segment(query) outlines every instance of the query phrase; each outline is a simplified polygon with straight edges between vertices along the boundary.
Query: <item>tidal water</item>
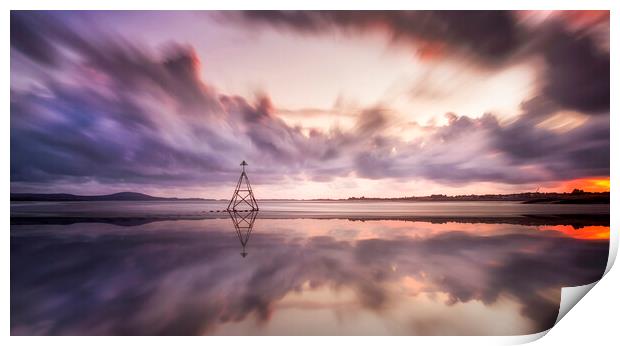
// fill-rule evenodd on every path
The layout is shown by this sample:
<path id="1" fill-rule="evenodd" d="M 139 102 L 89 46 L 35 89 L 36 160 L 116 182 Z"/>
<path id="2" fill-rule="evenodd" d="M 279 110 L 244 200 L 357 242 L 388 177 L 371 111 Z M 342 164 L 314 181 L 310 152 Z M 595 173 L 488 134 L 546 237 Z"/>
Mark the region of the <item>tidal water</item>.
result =
<path id="1" fill-rule="evenodd" d="M 11 335 L 523 335 L 550 329 L 557 317 L 562 287 L 588 284 L 600 279 L 606 265 L 609 247 L 609 206 L 539 205 L 485 202 L 468 203 L 266 202 L 259 213 L 217 213 L 226 206 L 223 202 L 81 202 L 73 203 L 11 203 Z"/>

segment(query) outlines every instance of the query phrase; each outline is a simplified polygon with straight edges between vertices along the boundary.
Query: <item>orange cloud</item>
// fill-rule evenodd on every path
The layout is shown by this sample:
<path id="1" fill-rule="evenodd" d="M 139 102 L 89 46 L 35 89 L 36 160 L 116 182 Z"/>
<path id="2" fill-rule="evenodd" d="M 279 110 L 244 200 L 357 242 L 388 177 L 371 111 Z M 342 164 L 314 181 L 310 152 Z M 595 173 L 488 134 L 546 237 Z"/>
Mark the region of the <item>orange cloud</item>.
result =
<path id="1" fill-rule="evenodd" d="M 583 178 L 572 180 L 562 183 L 559 190 L 562 191 L 566 191 L 570 192 L 574 189 L 579 189 L 590 192 L 610 192 L 610 177 L 589 177 L 587 178 Z"/>
<path id="2" fill-rule="evenodd" d="M 442 57 L 445 52 L 445 44 L 438 42 L 426 41 L 422 41 L 419 45 L 417 52 L 417 57 L 421 60 L 435 60 Z"/>
<path id="3" fill-rule="evenodd" d="M 610 18 L 610 12 L 607 10 L 586 10 L 584 11 L 564 11 L 558 12 L 559 16 L 564 19 L 571 25 L 578 29 L 595 25 L 603 23 L 608 23 Z"/>

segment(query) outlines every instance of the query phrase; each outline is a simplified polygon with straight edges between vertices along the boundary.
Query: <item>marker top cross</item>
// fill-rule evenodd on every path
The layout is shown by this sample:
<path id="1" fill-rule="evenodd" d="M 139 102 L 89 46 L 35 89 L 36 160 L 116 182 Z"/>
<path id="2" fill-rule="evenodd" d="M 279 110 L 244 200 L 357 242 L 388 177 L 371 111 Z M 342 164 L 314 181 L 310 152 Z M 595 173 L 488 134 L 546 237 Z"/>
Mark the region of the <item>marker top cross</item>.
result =
<path id="1" fill-rule="evenodd" d="M 242 166 L 242 172 L 237 184 L 233 195 L 227 207 L 227 211 L 258 211 L 259 209 L 258 205 L 256 201 L 250 185 L 249 179 L 245 171 L 245 166 L 249 165 L 245 161 L 244 160 L 240 165 Z"/>

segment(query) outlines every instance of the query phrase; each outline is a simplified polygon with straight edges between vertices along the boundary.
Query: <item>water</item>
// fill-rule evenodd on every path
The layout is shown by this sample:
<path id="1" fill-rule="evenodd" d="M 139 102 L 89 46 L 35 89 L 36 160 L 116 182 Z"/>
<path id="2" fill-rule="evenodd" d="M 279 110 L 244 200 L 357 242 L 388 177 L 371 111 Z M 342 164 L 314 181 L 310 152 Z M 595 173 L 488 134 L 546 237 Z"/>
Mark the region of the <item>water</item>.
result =
<path id="1" fill-rule="evenodd" d="M 551 327 L 558 313 L 561 287 L 588 284 L 600 278 L 606 265 L 609 245 L 608 206 L 521 205 L 514 203 L 490 203 L 264 202 L 258 215 L 209 212 L 221 208 L 222 202 L 130 203 L 125 202 L 83 203 L 13 203 L 11 234 L 11 334 L 119 335 L 131 334 L 218 335 L 515 335 L 535 333 Z"/>
<path id="2" fill-rule="evenodd" d="M 261 217 L 288 217 L 292 216 L 321 217 L 351 217 L 388 216 L 392 217 L 405 216 L 488 216 L 494 217 L 530 215 L 587 214 L 609 214 L 609 205 L 569 205 L 547 204 L 524 204 L 516 202 L 415 202 L 341 201 L 260 201 Z M 117 217 L 164 218 L 199 218 L 222 217 L 216 211 L 226 209 L 228 201 L 182 201 L 136 202 L 111 201 L 107 202 L 11 202 L 11 217 L 45 216 L 50 217 Z"/>

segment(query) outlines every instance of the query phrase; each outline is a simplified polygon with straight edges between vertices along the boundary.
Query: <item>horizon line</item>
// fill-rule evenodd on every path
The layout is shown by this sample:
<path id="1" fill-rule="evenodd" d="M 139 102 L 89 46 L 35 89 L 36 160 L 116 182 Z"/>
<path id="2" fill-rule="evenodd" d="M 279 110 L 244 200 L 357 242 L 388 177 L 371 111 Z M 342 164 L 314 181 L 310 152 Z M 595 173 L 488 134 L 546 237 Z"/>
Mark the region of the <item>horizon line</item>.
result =
<path id="1" fill-rule="evenodd" d="M 335 198 L 324 197 L 314 198 L 257 198 L 257 200 L 287 200 L 302 201 L 325 200 L 375 200 L 379 199 L 383 200 L 396 199 L 427 198 L 444 198 L 467 197 L 502 196 L 511 196 L 529 194 L 534 195 L 557 194 L 571 194 L 575 191 L 586 194 L 601 194 L 610 193 L 610 190 L 606 191 L 587 191 L 579 189 L 573 189 L 573 191 L 557 192 L 544 192 L 528 191 L 508 193 L 465 194 L 450 195 L 444 194 L 414 195 L 410 196 L 390 197 L 376 197 L 354 196 Z M 188 197 L 166 197 L 151 195 L 143 192 L 129 191 L 121 191 L 112 193 L 91 195 L 84 195 L 62 192 L 43 193 L 29 192 L 10 192 L 11 195 L 17 194 L 26 195 L 69 195 L 79 197 L 96 197 L 109 196 L 127 193 L 138 194 L 154 198 L 188 200 L 221 200 L 226 201 L 231 198 Z"/>

